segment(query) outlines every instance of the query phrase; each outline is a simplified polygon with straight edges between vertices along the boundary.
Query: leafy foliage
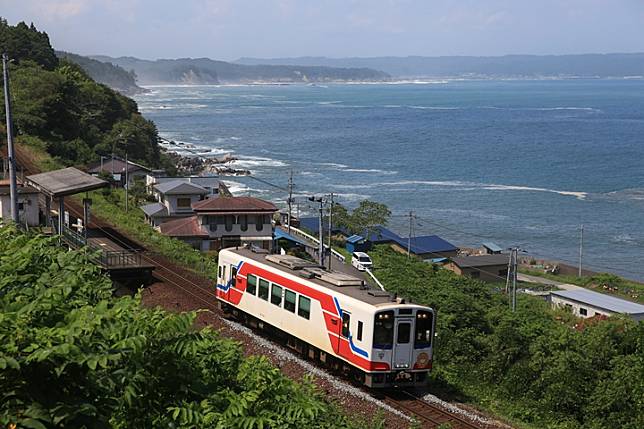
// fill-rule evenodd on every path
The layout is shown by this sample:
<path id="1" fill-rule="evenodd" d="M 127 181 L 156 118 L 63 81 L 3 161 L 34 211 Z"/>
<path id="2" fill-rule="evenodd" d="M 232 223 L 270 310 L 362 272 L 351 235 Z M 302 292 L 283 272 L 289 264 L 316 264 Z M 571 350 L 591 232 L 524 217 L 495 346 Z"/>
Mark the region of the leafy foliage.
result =
<path id="1" fill-rule="evenodd" d="M 97 160 L 99 156 L 114 153 L 121 156 L 127 151 L 130 159 L 155 168 L 170 166 L 170 160 L 160 153 L 157 131 L 155 125 L 141 116 L 134 101 L 93 80 L 81 67 L 65 58 L 59 60 L 55 55 L 46 34 L 38 32 L 34 26 L 28 27 L 22 23 L 14 27 L 8 25 L 6 21 L 0 21 L 0 45 L 4 44 L 10 57 L 17 60 L 11 67 L 11 90 L 13 102 L 14 124 L 18 135 L 35 137 L 45 142 L 47 151 L 65 164 L 83 164 Z M 0 110 L 4 116 L 4 104 Z"/>
<path id="2" fill-rule="evenodd" d="M 350 212 L 340 204 L 335 204 L 333 210 L 334 224 L 345 228 L 353 234 L 370 234 L 375 232 L 378 225 L 386 226 L 391 215 L 389 208 L 385 204 L 367 200 L 362 200 L 357 207 Z"/>
<path id="3" fill-rule="evenodd" d="M 87 258 L 83 252 L 63 251 L 55 245 L 55 240 L 20 233 L 12 227 L 1 227 L 0 232 L 0 427 L 50 428 L 59 427 L 77 428 L 208 427 L 266 428 L 271 427 L 349 427 L 350 423 L 335 408 L 324 401 L 308 381 L 299 385 L 284 377 L 263 358 L 244 358 L 237 343 L 223 338 L 208 328 L 198 331 L 193 329 L 196 313 L 172 314 L 159 309 L 142 308 L 139 297 L 112 298 L 111 282 Z"/>
<path id="4" fill-rule="evenodd" d="M 574 329 L 572 316 L 550 310 L 547 303 L 533 297 L 519 296 L 518 311 L 512 314 L 505 298 L 496 287 L 452 273 L 418 260 L 410 260 L 385 246 L 378 246 L 369 253 L 376 265 L 376 274 L 389 290 L 438 310 L 434 384 L 446 387 L 514 420 L 540 427 L 565 428 L 596 428 L 617 427 L 635 429 L 644 425 L 644 323 L 618 317 L 586 325 L 582 331 Z"/>

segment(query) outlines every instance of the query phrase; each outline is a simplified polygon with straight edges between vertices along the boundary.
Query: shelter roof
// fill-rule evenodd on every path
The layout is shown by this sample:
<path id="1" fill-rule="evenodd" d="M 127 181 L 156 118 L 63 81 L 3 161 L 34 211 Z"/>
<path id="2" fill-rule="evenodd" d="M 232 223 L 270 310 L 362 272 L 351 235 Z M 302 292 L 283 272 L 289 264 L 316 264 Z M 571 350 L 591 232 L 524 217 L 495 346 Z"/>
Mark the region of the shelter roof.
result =
<path id="1" fill-rule="evenodd" d="M 143 212 L 147 215 L 151 217 L 160 216 L 167 216 L 168 212 L 166 206 L 160 203 L 152 203 L 140 207 Z"/>
<path id="2" fill-rule="evenodd" d="M 209 191 L 203 187 L 199 185 L 188 182 L 184 180 L 172 180 L 174 181 L 164 182 L 153 186 L 158 191 L 163 194 L 170 195 L 204 195 L 209 193 Z"/>
<path id="3" fill-rule="evenodd" d="M 127 163 L 122 159 L 116 157 L 112 158 L 111 157 L 102 161 L 90 165 L 88 172 L 92 174 L 97 174 L 101 172 L 110 173 L 118 173 L 123 174 L 126 170 L 126 165 L 128 173 L 136 171 L 142 171 L 151 172 L 151 170 L 144 166 L 128 160 Z"/>
<path id="4" fill-rule="evenodd" d="M 101 188 L 108 186 L 108 182 L 81 171 L 73 167 L 32 175 L 26 177 L 26 183 L 46 194 L 55 197 L 61 197 Z"/>
<path id="5" fill-rule="evenodd" d="M 193 216 L 191 217 L 178 219 L 167 222 L 160 225 L 160 230 L 162 234 L 173 237 L 196 237 L 205 238 L 209 237 L 208 231 L 200 224 L 197 216 Z"/>
<path id="6" fill-rule="evenodd" d="M 553 295 L 603 309 L 618 313 L 631 314 L 644 314 L 644 305 L 585 289 L 576 289 L 574 290 L 552 291 L 550 295 Z"/>
<path id="7" fill-rule="evenodd" d="M 491 242 L 485 242 L 481 244 L 487 249 L 492 252 L 501 252 L 503 249 L 495 243 Z"/>
<path id="8" fill-rule="evenodd" d="M 273 203 L 253 197 L 214 197 L 191 204 L 193 209 L 196 212 L 235 213 L 243 213 L 247 212 L 258 213 L 272 213 L 277 211 L 277 207 Z"/>
<path id="9" fill-rule="evenodd" d="M 452 262 L 458 266 L 462 268 L 473 267 L 479 267 L 501 265 L 508 265 L 509 259 L 509 255 L 505 254 L 494 254 L 492 255 L 466 256 L 462 257 L 455 257 L 451 258 Z"/>

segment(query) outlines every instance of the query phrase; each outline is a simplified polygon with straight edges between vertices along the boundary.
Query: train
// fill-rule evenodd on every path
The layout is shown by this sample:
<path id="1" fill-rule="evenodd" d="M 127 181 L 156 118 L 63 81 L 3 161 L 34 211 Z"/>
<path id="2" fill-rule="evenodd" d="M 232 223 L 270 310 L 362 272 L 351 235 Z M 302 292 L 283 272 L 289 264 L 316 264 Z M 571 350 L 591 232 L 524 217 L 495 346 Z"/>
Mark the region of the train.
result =
<path id="1" fill-rule="evenodd" d="M 300 354 L 325 366 L 349 376 L 357 382 L 371 388 L 404 387 L 416 387 L 425 385 L 432 367 L 435 324 L 435 312 L 432 308 L 407 302 L 382 290 L 371 288 L 361 278 L 336 270 L 329 270 L 315 263 L 292 255 L 270 254 L 264 249 L 240 247 L 224 249 L 219 253 L 216 294 L 220 308 L 232 317 L 252 327 L 269 332 Z"/>

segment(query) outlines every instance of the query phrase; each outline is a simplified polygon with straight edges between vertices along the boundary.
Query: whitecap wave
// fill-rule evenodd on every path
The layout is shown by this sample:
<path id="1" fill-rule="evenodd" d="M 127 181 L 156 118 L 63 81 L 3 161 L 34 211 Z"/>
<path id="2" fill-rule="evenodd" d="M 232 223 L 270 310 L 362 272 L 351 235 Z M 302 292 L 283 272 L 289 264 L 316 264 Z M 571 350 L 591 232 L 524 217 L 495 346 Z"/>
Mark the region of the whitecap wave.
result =
<path id="1" fill-rule="evenodd" d="M 239 156 L 237 160 L 233 162 L 236 166 L 248 168 L 259 167 L 285 167 L 289 165 L 282 161 L 264 157 L 248 156 Z"/>
<path id="2" fill-rule="evenodd" d="M 385 175 L 394 175 L 399 173 L 397 171 L 389 170 L 371 169 L 349 168 L 345 168 L 341 170 L 346 172 L 367 173 L 375 173 Z"/>
<path id="3" fill-rule="evenodd" d="M 335 185 L 336 188 L 347 189 L 355 188 L 356 189 L 368 189 L 373 187 L 388 186 L 426 186 L 452 188 L 457 188 L 461 191 L 487 190 L 493 191 L 515 191 L 555 193 L 564 196 L 572 196 L 580 200 L 584 200 L 588 196 L 588 192 L 559 190 L 540 187 L 535 187 L 515 185 L 494 184 L 463 181 L 456 180 L 452 181 L 411 180 L 402 180 L 391 182 L 381 182 L 369 184 L 339 185 Z"/>

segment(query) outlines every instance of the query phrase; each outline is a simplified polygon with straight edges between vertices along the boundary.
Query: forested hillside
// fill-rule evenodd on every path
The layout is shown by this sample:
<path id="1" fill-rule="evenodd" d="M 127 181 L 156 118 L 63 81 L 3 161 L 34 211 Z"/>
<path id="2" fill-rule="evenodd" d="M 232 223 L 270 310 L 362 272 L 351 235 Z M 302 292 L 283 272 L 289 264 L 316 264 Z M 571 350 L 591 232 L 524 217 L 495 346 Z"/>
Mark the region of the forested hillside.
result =
<path id="1" fill-rule="evenodd" d="M 239 343 L 221 337 L 211 329 L 193 330 L 196 313 L 173 314 L 159 309 L 144 309 L 138 297 L 113 298 L 111 281 L 88 258 L 84 251 L 67 251 L 60 248 L 55 239 L 22 233 L 13 227 L 0 227 L 0 428 L 205 428 L 307 428 L 348 428 L 352 425 L 308 383 L 296 384 L 288 379 L 261 357 L 244 358 Z"/>
<path id="2" fill-rule="evenodd" d="M 607 320 L 581 321 L 565 311 L 554 311 L 540 298 L 520 295 L 516 314 L 510 311 L 506 295 L 489 285 L 436 267 L 419 260 L 411 260 L 385 246 L 381 246 L 371 252 L 379 279 L 391 290 L 420 304 L 430 305 L 437 310 L 437 333 L 434 371 L 430 385 L 458 399 L 476 403 L 494 412 L 535 428 L 596 428 L 636 429 L 644 427 L 644 323 L 614 316 Z"/>
<path id="3" fill-rule="evenodd" d="M 136 94 L 146 90 L 136 85 L 136 74 L 132 71 L 127 71 L 120 67 L 109 62 L 103 62 L 95 60 L 85 56 L 77 55 L 72 53 L 60 51 L 56 51 L 56 55 L 60 58 L 64 58 L 79 65 L 92 79 L 124 94 L 129 95 Z"/>
<path id="4" fill-rule="evenodd" d="M 10 85 L 13 103 L 13 117 L 16 134 L 22 142 L 40 147 L 65 164 L 84 164 L 112 154 L 123 156 L 127 152 L 130 159 L 155 168 L 172 167 L 160 150 L 156 125 L 141 116 L 135 102 L 102 84 L 95 82 L 81 67 L 65 58 L 59 60 L 50 44 L 47 34 L 23 23 L 12 26 L 5 20 L 0 20 L 0 50 L 7 52 L 12 61 L 10 68 Z M 4 118 L 4 103 L 1 104 L 0 112 Z"/>
<path id="5" fill-rule="evenodd" d="M 238 83 L 267 82 L 316 82 L 339 81 L 373 81 L 389 79 L 389 75 L 383 72 L 367 68 L 343 68 L 312 66 L 285 65 L 244 65 L 202 58 L 161 59 L 153 61 L 129 57 L 114 58 L 105 56 L 93 56 L 96 60 L 114 63 L 125 69 L 135 71 L 141 83 L 146 84 L 161 84 L 174 83 L 197 84 Z"/>

